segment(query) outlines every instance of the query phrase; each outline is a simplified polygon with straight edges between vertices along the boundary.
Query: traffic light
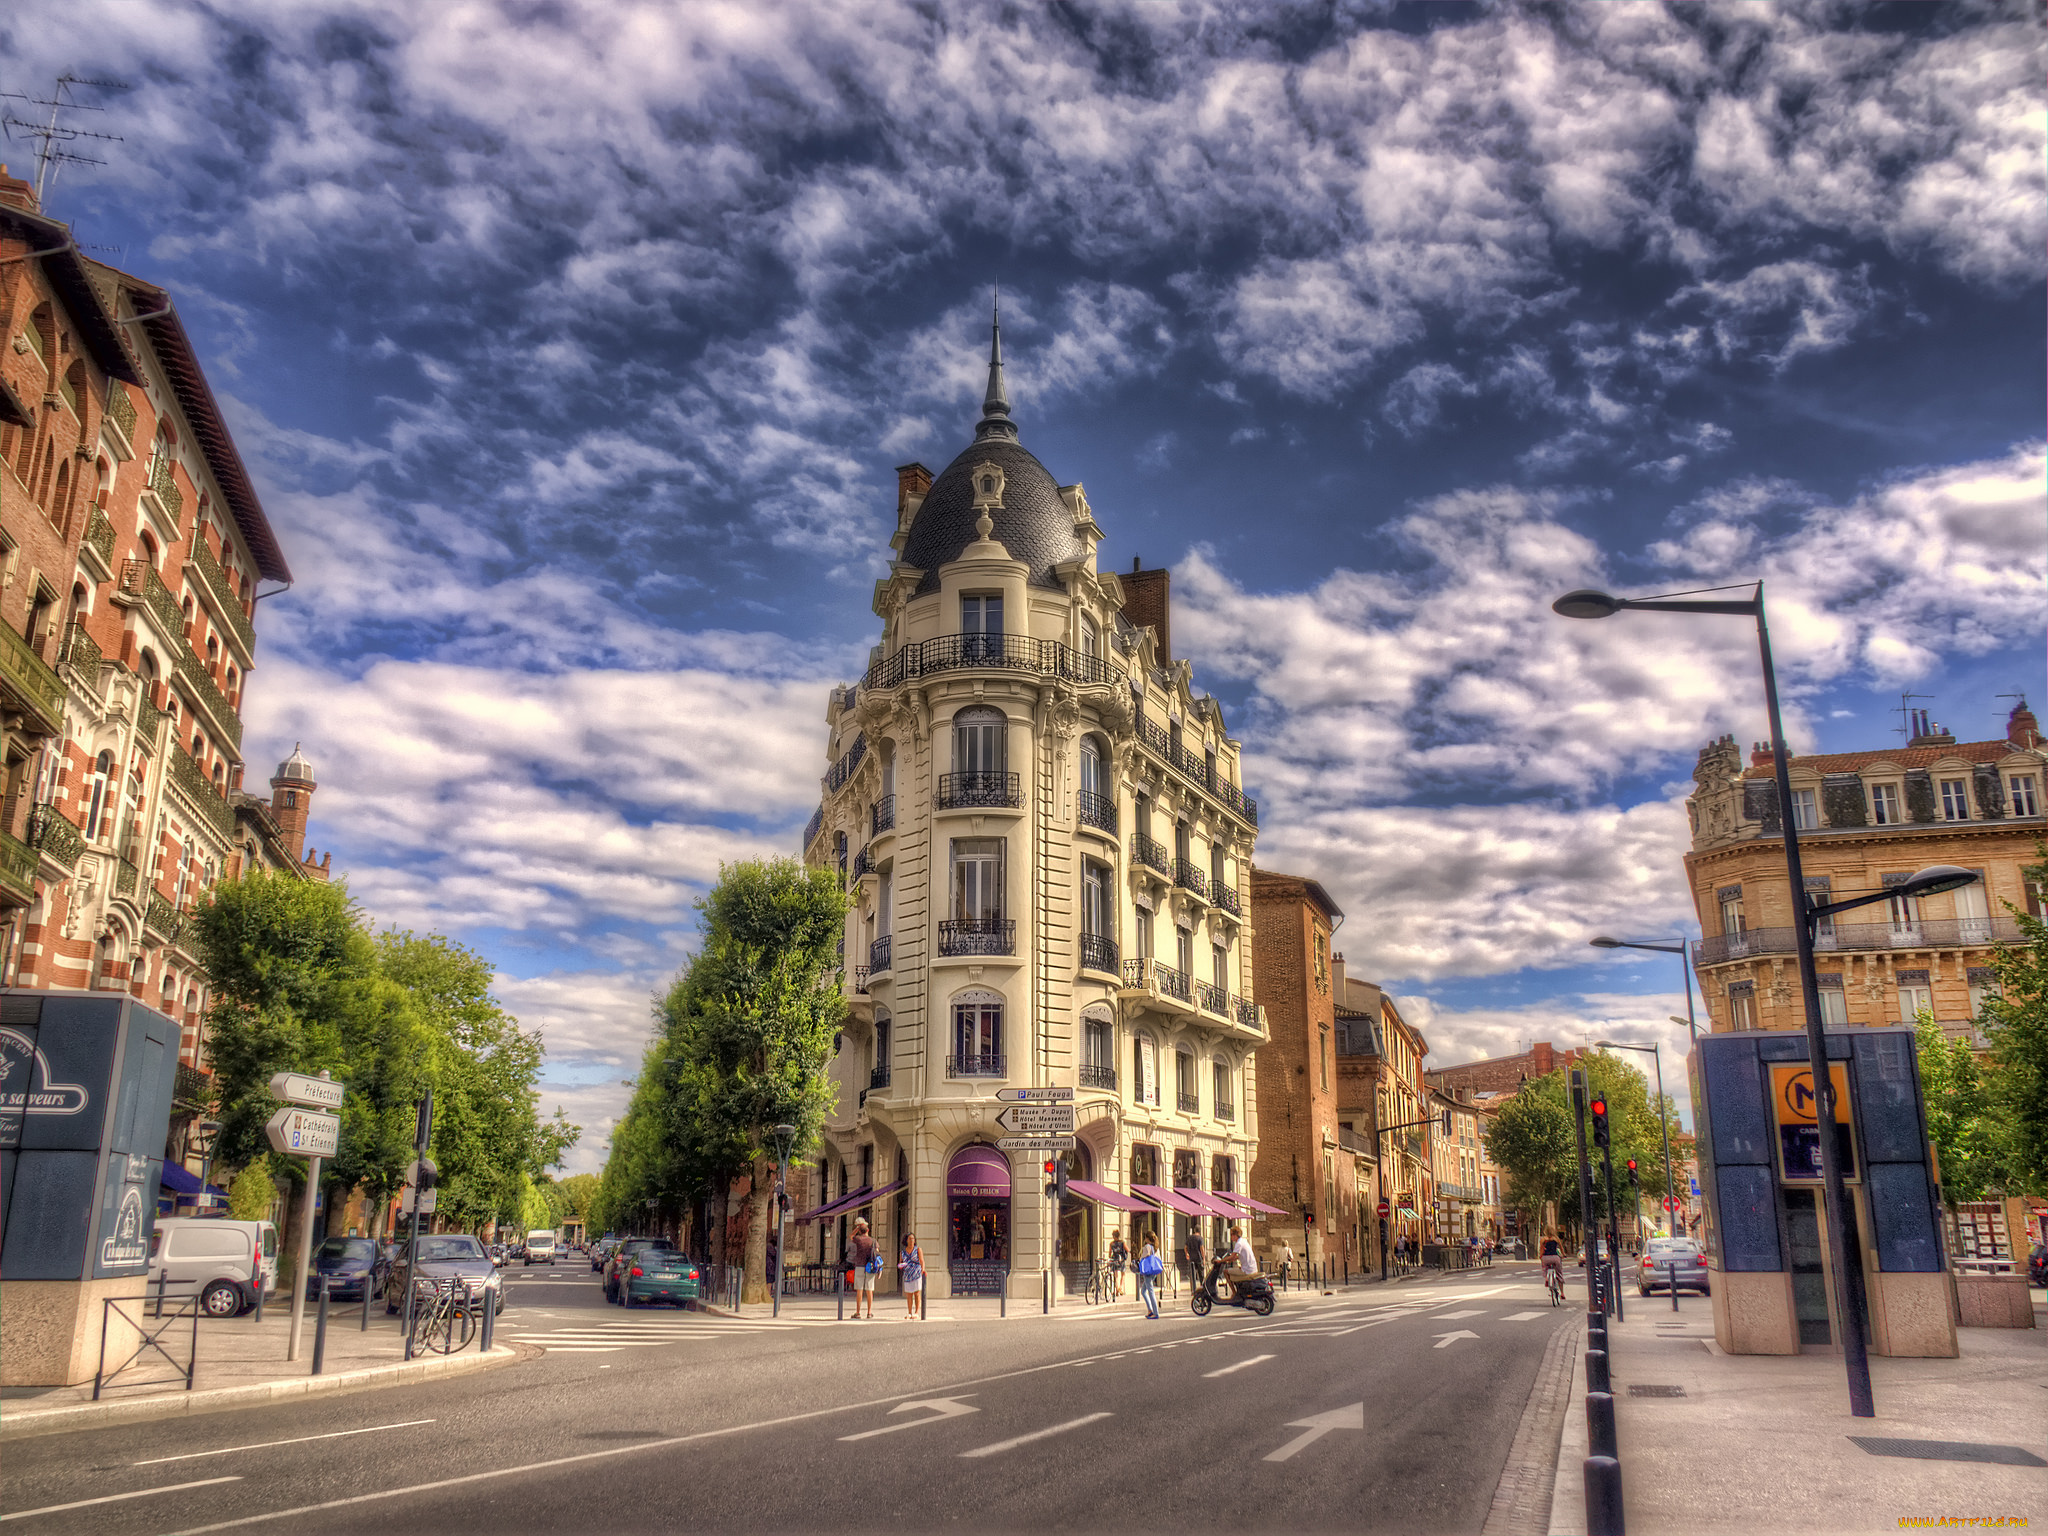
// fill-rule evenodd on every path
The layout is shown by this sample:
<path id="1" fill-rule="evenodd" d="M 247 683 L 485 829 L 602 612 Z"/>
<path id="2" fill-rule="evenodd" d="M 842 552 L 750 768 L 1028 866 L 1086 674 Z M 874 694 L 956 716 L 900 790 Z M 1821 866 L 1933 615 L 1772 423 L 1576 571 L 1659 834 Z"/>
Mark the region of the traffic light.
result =
<path id="1" fill-rule="evenodd" d="M 1590 1108 L 1592 1119 L 1594 1145 L 1601 1148 L 1607 1148 L 1610 1144 L 1610 1136 L 1607 1106 L 1603 1096 L 1596 1096 L 1591 1102 Z"/>
<path id="2" fill-rule="evenodd" d="M 1044 1162 L 1043 1167 L 1046 1178 L 1045 1193 L 1048 1199 L 1063 1200 L 1067 1194 L 1068 1182 L 1068 1172 L 1064 1159 L 1049 1159 Z"/>
<path id="3" fill-rule="evenodd" d="M 1626 1166 L 1628 1178 L 1632 1188 L 1639 1192 L 1640 1183 L 1638 1169 L 1636 1160 L 1632 1158 L 1627 1160 Z"/>
<path id="4" fill-rule="evenodd" d="M 1058 1161 L 1054 1159 L 1046 1159 L 1041 1166 L 1046 1181 L 1044 1185 L 1044 1193 L 1047 1199 L 1055 1198 L 1056 1191 L 1054 1179 Z"/>

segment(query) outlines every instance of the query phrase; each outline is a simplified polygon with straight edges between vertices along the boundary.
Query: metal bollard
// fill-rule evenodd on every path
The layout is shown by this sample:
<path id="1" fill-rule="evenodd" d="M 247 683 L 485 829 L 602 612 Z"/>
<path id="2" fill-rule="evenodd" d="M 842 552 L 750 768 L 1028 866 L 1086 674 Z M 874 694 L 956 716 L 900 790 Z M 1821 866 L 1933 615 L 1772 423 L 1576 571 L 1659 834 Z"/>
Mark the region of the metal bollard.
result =
<path id="1" fill-rule="evenodd" d="M 254 1279 L 256 1294 L 256 1301 L 254 1313 L 254 1320 L 256 1325 L 260 1326 L 263 1320 L 266 1292 L 264 1277 L 259 1267 L 256 1272 Z"/>
<path id="2" fill-rule="evenodd" d="M 1678 1289 L 1676 1277 L 1676 1263 L 1674 1259 L 1669 1267 L 1670 1287 L 1671 1300 L 1674 1313 L 1679 1312 Z"/>
<path id="3" fill-rule="evenodd" d="M 1617 1458 L 1597 1455 L 1586 1458 L 1583 1464 L 1584 1494 L 1588 1536 L 1625 1536 L 1625 1528 L 1620 1468 Z"/>
<path id="4" fill-rule="evenodd" d="M 1585 1353 L 1585 1366 L 1588 1391 L 1604 1393 L 1611 1391 L 1610 1358 L 1607 1350 L 1603 1347 L 1589 1347 Z"/>
<path id="5" fill-rule="evenodd" d="M 374 1273 L 365 1276 L 363 1288 L 364 1292 L 360 1331 L 366 1332 L 369 1326 L 373 1286 L 372 1282 Z"/>
<path id="6" fill-rule="evenodd" d="M 1042 1271 L 1042 1314 L 1049 1314 L 1051 1301 L 1050 1271 Z"/>
<path id="7" fill-rule="evenodd" d="M 1618 1457 L 1618 1448 L 1613 1395 L 1606 1391 L 1589 1391 L 1586 1396 L 1589 1451 L 1595 1456 Z"/>
<path id="8" fill-rule="evenodd" d="M 310 1375 L 321 1375 L 324 1370 L 324 1356 L 330 1303 L 331 1277 L 322 1275 L 321 1281 Z"/>
<path id="9" fill-rule="evenodd" d="M 835 1272 L 835 1293 L 837 1301 L 837 1320 L 844 1321 L 844 1292 L 845 1270 L 842 1264 Z"/>
<path id="10" fill-rule="evenodd" d="M 496 1311 L 496 1299 L 487 1288 L 484 1294 L 480 1334 L 480 1354 L 489 1354 L 493 1347 L 494 1327 Z"/>

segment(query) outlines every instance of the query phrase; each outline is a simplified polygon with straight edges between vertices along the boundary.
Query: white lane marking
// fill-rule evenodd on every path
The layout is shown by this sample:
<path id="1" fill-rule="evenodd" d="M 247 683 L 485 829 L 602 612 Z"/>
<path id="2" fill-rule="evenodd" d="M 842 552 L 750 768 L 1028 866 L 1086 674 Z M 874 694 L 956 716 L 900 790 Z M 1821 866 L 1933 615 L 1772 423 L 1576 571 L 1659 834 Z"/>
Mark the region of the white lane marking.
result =
<path id="1" fill-rule="evenodd" d="M 956 1398 L 945 1398 L 900 1403 L 890 1410 L 892 1415 L 915 1409 L 939 1410 L 928 1417 L 892 1423 L 876 1429 L 839 1437 L 842 1442 L 857 1441 L 907 1429 L 953 1417 L 980 1411 L 976 1406 L 965 1403 Z"/>
<path id="2" fill-rule="evenodd" d="M 1482 1309 L 1467 1309 L 1441 1314 L 1433 1314 L 1433 1320 L 1461 1320 L 1466 1318 L 1485 1315 Z"/>
<path id="3" fill-rule="evenodd" d="M 1437 1349 L 1445 1349 L 1460 1338 L 1477 1340 L 1479 1336 L 1475 1333 L 1465 1329 L 1437 1336 L 1438 1341 L 1433 1347 Z"/>
<path id="4" fill-rule="evenodd" d="M 549 1353 L 593 1353 L 618 1352 L 618 1346 L 560 1345 L 548 1346 Z"/>
<path id="5" fill-rule="evenodd" d="M 1304 1433 L 1263 1458 L 1267 1462 L 1286 1462 L 1307 1446 L 1334 1430 L 1343 1429 L 1364 1430 L 1363 1402 L 1293 1421 L 1287 1427 L 1303 1427 Z"/>
<path id="6" fill-rule="evenodd" d="M 1538 1319 L 1551 1314 L 1558 1309 L 1553 1309 L 1543 1310 L 1528 1310 L 1508 1315 L 1499 1320 L 1507 1322 L 1518 1322 Z"/>
<path id="7" fill-rule="evenodd" d="M 982 1458 L 998 1454 L 1088 1425 L 1113 1416 L 1109 1411 L 1096 1413 L 1010 1439 L 959 1453 L 963 1459 Z"/>
<path id="8" fill-rule="evenodd" d="M 256 1443 L 139 1461 L 130 1465 L 140 1467 L 205 1457 L 307 1442 L 329 1438 L 338 1438 L 429 1424 L 437 1420 L 426 1419 L 353 1429 L 269 1442 Z"/>
<path id="9" fill-rule="evenodd" d="M 225 1476 L 186 1483 L 153 1488 L 83 1500 L 31 1510 L 8 1513 L 0 1516 L 0 1521 L 19 1520 L 62 1511 L 204 1487 L 243 1479 L 238 1476 Z"/>
<path id="10" fill-rule="evenodd" d="M 1271 1354 L 1262 1354 L 1204 1374 L 1204 1379 L 1211 1379 L 1224 1376 L 1277 1357 Z"/>

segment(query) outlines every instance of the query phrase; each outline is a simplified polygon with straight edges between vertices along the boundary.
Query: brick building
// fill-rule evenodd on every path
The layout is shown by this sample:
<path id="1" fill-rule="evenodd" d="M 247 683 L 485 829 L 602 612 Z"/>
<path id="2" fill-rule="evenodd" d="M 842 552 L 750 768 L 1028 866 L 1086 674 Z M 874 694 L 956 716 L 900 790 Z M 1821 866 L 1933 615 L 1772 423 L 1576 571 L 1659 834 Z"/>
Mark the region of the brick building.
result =
<path id="1" fill-rule="evenodd" d="M 1539 1079 L 1566 1067 L 1588 1052 L 1582 1048 L 1558 1048 L 1548 1041 L 1536 1042 L 1529 1050 L 1514 1055 L 1431 1069 L 1426 1076 L 1432 1086 L 1446 1090 L 1469 1089 L 1476 1099 L 1482 1096 L 1511 1095 L 1523 1082 Z"/>
<path id="2" fill-rule="evenodd" d="M 1379 1266 L 1376 1207 L 1378 1185 L 1371 1131 L 1344 1112 L 1331 941 L 1344 913 L 1314 879 L 1254 868 L 1251 878 L 1254 970 L 1270 1038 L 1257 1049 L 1260 1141 L 1249 1188 L 1254 1197 L 1286 1213 L 1270 1219 L 1259 1236 L 1270 1250 L 1286 1239 L 1298 1255 L 1320 1264 L 1368 1269 Z"/>
<path id="3" fill-rule="evenodd" d="M 1393 1243 L 1430 1241 L 1428 1221 L 1435 1202 L 1432 1127 L 1422 1062 L 1430 1049 L 1424 1036 L 1403 1018 L 1393 1000 L 1377 985 L 1349 975 L 1343 955 L 1331 956 L 1336 1034 L 1339 1128 L 1363 1141 L 1372 1151 L 1376 1176 L 1374 1209 L 1383 1201 L 1389 1208 L 1385 1237 Z M 1375 1250 L 1382 1237 L 1376 1218 L 1367 1235 L 1369 1252 Z"/>

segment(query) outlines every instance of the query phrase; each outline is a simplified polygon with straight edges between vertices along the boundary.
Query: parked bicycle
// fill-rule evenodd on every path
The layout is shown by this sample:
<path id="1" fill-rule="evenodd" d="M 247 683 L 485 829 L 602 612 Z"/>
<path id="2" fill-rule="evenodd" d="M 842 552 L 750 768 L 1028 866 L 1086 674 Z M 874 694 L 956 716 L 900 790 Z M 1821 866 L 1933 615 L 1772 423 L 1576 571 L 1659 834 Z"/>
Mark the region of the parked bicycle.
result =
<path id="1" fill-rule="evenodd" d="M 416 1291 L 411 1343 L 414 1355 L 425 1350 L 450 1355 L 467 1347 L 475 1333 L 483 1299 L 472 1294 L 468 1286 L 452 1279 L 441 1281 L 419 1281 Z"/>

